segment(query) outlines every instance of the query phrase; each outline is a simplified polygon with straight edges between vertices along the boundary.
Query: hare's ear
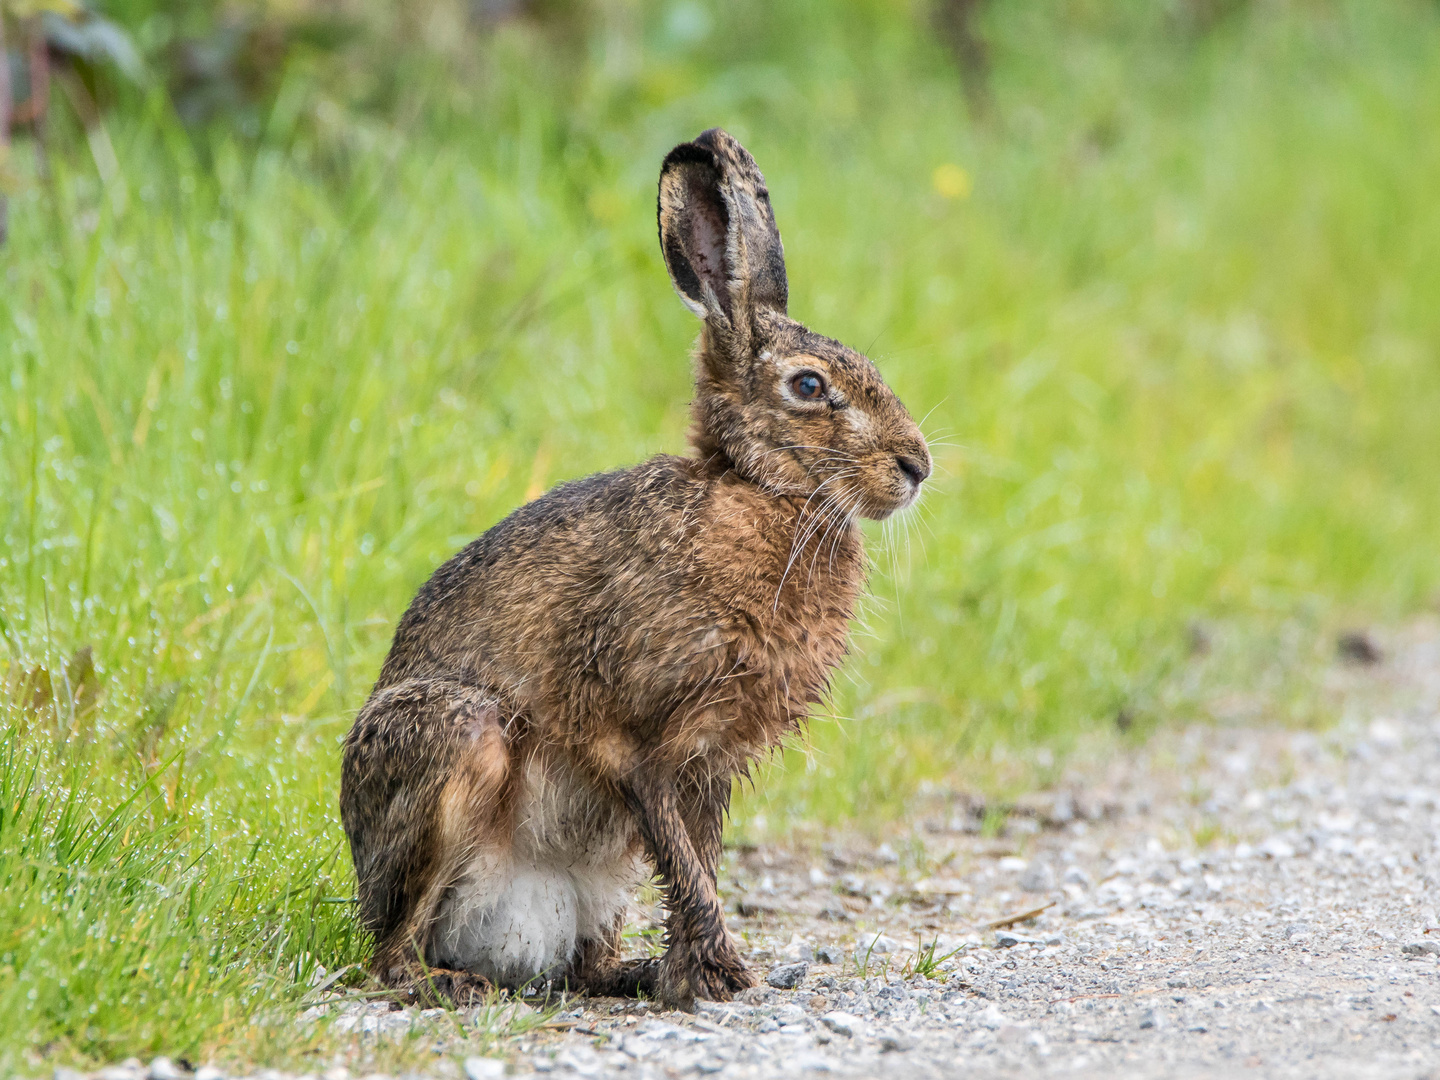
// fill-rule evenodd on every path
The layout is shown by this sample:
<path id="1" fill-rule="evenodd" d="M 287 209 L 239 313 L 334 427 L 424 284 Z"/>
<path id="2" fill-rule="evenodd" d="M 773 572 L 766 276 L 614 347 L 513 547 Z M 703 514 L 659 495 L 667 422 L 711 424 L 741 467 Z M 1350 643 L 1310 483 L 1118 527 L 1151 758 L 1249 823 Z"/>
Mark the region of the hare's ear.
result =
<path id="1" fill-rule="evenodd" d="M 657 214 L 662 251 L 675 288 L 691 311 L 722 329 L 747 329 L 750 318 L 760 308 L 786 313 L 788 290 L 782 246 L 764 179 L 749 152 L 719 128 L 707 130 L 694 141 L 676 146 L 665 158 L 661 171 Z"/>

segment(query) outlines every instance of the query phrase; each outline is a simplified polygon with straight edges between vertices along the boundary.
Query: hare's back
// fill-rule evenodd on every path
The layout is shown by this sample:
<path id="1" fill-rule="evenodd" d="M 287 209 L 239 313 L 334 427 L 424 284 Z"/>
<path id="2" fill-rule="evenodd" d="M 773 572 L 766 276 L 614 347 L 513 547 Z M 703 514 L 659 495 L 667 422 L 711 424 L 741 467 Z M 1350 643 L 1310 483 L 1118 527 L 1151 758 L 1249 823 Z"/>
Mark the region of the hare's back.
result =
<path id="1" fill-rule="evenodd" d="M 442 675 L 502 686 L 527 680 L 536 673 L 525 668 L 562 659 L 551 655 L 567 634 L 586 636 L 586 619 L 615 617 L 601 612 L 672 591 L 685 572 L 688 540 L 706 490 L 691 459 L 661 456 L 627 470 L 598 474 L 562 484 L 513 512 L 438 568 L 413 599 L 400 623 L 376 688 L 412 677 Z"/>

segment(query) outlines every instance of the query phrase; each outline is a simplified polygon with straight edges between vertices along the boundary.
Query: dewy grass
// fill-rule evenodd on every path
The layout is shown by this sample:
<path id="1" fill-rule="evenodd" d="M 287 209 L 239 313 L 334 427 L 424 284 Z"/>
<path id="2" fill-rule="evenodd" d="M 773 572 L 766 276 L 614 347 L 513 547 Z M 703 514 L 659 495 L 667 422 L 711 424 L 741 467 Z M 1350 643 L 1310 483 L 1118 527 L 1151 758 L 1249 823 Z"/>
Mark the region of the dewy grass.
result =
<path id="1" fill-rule="evenodd" d="M 1403 617 L 1435 597 L 1440 526 L 1440 207 L 1431 190 L 1440 168 L 1440 13 L 1433 4 L 1252 5 L 1203 36 L 1177 33 L 1164 6 L 1032 2 L 987 7 L 996 106 L 984 124 L 969 123 L 956 75 L 923 23 L 883 5 L 727 5 L 679 37 L 664 10 L 596 28 L 593 49 L 557 62 L 542 32 L 516 24 L 475 45 L 485 70 L 449 84 L 418 66 L 403 121 L 343 116 L 297 62 L 258 141 L 179 129 L 158 95 L 125 103 L 106 118 L 121 163 L 117 186 L 102 189 L 74 122 L 56 105 L 47 175 L 12 193 L 10 244 L 0 252 L 0 723 L 5 741 L 0 827 L 0 1069 L 158 1053 L 315 1064 L 348 1043 L 288 1024 L 314 981 L 365 956 L 337 812 L 338 745 L 415 587 L 452 551 L 555 481 L 684 447 L 693 321 L 671 294 L 654 244 L 654 179 L 662 152 L 714 122 L 734 129 L 766 169 L 788 252 L 794 314 L 870 353 L 934 436 L 938 473 L 918 514 L 873 531 L 875 570 L 852 657 L 806 739 L 737 800 L 739 831 L 900 815 L 921 783 L 1007 784 L 1084 733 L 1209 715 L 1220 698 L 1301 724 L 1324 718 L 1310 675 L 1347 619 Z M 38 176 L 19 142 L 9 172 Z"/>
<path id="2" fill-rule="evenodd" d="M 939 952 L 939 940 L 938 936 L 926 944 L 921 937 L 917 941 L 916 953 L 904 964 L 901 972 L 903 979 L 918 975 L 928 979 L 933 978 L 941 971 L 941 966 L 962 952 L 967 947 L 963 944 L 943 953 Z"/>

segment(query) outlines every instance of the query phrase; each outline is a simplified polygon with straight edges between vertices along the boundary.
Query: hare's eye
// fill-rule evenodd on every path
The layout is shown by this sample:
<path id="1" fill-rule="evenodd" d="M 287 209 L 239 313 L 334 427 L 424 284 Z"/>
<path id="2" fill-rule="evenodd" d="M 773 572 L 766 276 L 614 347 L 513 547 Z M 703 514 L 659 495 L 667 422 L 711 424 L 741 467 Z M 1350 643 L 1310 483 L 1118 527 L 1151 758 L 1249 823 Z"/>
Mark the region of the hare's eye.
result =
<path id="1" fill-rule="evenodd" d="M 824 396 L 826 388 L 824 381 L 820 376 L 812 372 L 803 372 L 791 378 L 790 385 L 795 395 L 803 400 L 818 400 Z"/>

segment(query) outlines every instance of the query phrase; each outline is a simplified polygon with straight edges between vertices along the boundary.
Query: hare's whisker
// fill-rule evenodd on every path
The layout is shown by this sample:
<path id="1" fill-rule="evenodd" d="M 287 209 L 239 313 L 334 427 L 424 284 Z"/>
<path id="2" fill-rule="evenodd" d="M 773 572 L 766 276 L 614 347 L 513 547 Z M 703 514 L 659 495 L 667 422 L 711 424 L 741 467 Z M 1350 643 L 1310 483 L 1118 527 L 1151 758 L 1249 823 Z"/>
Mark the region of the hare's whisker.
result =
<path id="1" fill-rule="evenodd" d="M 948 395 L 942 398 L 930 408 L 916 425 L 923 433 L 925 421 L 942 405 L 948 400 Z"/>

